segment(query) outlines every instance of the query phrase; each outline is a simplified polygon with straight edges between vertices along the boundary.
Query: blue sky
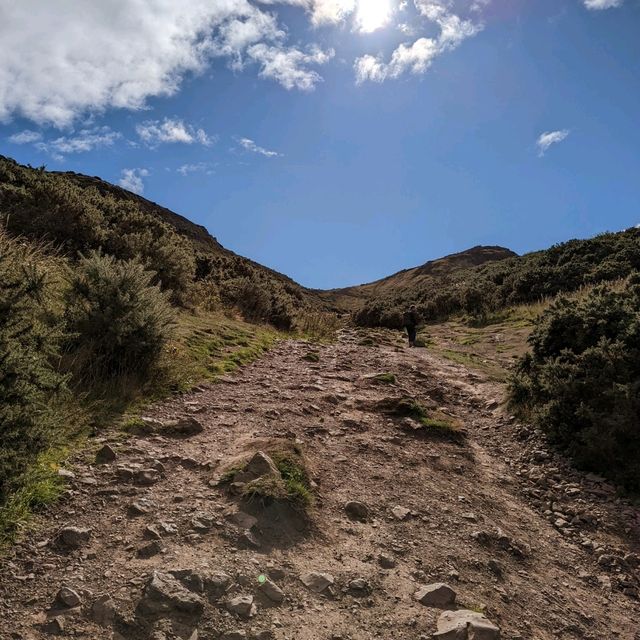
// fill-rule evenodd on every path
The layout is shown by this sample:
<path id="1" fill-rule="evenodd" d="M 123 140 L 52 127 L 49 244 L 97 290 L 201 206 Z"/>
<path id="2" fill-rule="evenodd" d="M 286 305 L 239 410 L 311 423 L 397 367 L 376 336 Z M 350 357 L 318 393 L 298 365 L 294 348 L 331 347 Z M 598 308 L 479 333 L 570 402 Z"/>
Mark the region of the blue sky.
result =
<path id="1" fill-rule="evenodd" d="M 96 175 L 129 188 L 206 226 L 226 247 L 276 269 L 310 287 L 328 288 L 365 282 L 477 244 L 501 244 L 521 253 L 569 239 L 640 224 L 640 0 L 261 0 L 192 0 L 186 5 L 168 0 L 105 0 L 96 4 L 72 0 L 50 2 L 0 0 L 0 152 L 32 165 Z"/>

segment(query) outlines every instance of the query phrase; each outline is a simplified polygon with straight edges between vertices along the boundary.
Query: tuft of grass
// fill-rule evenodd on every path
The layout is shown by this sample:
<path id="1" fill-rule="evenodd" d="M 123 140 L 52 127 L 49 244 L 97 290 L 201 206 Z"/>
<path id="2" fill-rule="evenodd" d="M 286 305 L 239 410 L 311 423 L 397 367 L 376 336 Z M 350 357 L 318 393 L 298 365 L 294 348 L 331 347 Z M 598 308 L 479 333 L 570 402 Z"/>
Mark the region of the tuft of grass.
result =
<path id="1" fill-rule="evenodd" d="M 25 474 L 19 487 L 0 508 L 0 552 L 10 545 L 28 525 L 34 514 L 40 512 L 47 507 L 57 501 L 65 490 L 64 480 L 56 472 L 68 454 L 68 448 L 54 448 L 41 453 Z"/>
<path id="2" fill-rule="evenodd" d="M 341 321 L 335 313 L 319 311 L 311 311 L 307 310 L 298 312 L 295 321 L 295 331 L 301 336 L 313 341 L 321 342 L 334 341 L 337 331 L 341 325 Z"/>
<path id="3" fill-rule="evenodd" d="M 309 352 L 303 356 L 302 359 L 306 361 L 314 363 L 318 363 L 320 361 L 320 357 L 319 353 L 315 352 Z"/>

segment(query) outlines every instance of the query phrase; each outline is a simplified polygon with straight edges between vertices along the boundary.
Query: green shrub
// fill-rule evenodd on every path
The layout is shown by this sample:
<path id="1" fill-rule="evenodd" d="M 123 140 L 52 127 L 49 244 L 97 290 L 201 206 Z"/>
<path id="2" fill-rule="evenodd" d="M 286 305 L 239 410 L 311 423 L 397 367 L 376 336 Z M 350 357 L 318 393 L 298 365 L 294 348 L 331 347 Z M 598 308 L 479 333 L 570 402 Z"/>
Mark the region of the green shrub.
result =
<path id="1" fill-rule="evenodd" d="M 0 231 L 0 475 L 0 504 L 4 504 L 11 491 L 20 486 L 21 477 L 32 461 L 53 442 L 57 426 L 53 405 L 58 396 L 65 391 L 65 378 L 55 370 L 61 335 L 51 308 L 50 283 L 45 263 L 40 260 L 38 253 L 20 241 L 10 239 Z"/>
<path id="2" fill-rule="evenodd" d="M 548 436 L 550 441 L 569 454 L 580 467 L 601 473 L 634 491 L 640 491 L 640 286 L 631 278 L 624 291 L 616 292 L 601 287 L 581 301 L 559 299 L 540 318 L 530 338 L 531 352 L 522 359 L 511 383 L 510 394 L 512 403 L 532 419 Z"/>
<path id="3" fill-rule="evenodd" d="M 158 286 L 153 284 L 155 274 L 136 261 L 119 261 L 112 257 L 94 253 L 81 259 L 71 277 L 66 295 L 66 306 L 65 315 L 70 336 L 67 345 L 67 350 L 73 361 L 73 368 L 83 376 L 94 379 L 102 379 L 132 373 L 143 378 L 157 363 L 163 348 L 171 334 L 173 315 L 167 296 Z"/>

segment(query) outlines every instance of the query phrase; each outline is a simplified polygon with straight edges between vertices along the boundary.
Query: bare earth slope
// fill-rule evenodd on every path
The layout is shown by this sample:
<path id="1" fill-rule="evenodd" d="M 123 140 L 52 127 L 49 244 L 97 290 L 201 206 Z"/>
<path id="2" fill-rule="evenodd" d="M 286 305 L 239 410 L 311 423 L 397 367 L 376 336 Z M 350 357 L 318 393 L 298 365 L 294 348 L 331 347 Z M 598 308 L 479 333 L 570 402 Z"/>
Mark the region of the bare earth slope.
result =
<path id="1" fill-rule="evenodd" d="M 502 412 L 500 384 L 423 350 L 399 348 L 396 335 L 388 333 L 383 344 L 364 346 L 361 334 L 345 331 L 337 343 L 318 347 L 295 341 L 283 342 L 261 360 L 221 382 L 153 408 L 149 415 L 166 423 L 170 418 L 195 417 L 205 430 L 181 439 L 155 435 L 131 437 L 107 436 L 118 457 L 107 465 L 79 459 L 64 503 L 48 512 L 38 528 L 3 561 L 0 571 L 0 639 L 45 639 L 54 630 L 65 638 L 266 638 L 306 640 L 429 639 L 441 610 L 417 603 L 413 595 L 422 585 L 446 581 L 457 593 L 459 606 L 483 610 L 502 630 L 502 638 L 541 640 L 581 638 L 635 640 L 640 637 L 639 568 L 640 513 L 597 478 L 573 472 L 546 450 L 531 432 Z M 273 521 L 274 512 L 259 518 L 248 535 L 244 529 L 254 522 L 238 514 L 239 502 L 216 484 L 222 471 L 237 460 L 268 447 L 275 439 L 296 443 L 303 448 L 317 488 L 312 531 L 298 530 L 294 520 Z M 428 436 L 409 422 L 380 413 L 378 402 L 410 395 L 434 410 L 457 416 L 469 434 L 462 445 Z M 55 537 L 66 526 L 91 529 L 90 537 L 74 550 L 60 546 Z M 335 582 L 322 593 L 314 593 L 299 578 L 312 571 L 330 574 Z M 353 522 L 345 512 L 345 503 L 356 500 L 368 505 L 368 519 Z M 270 600 L 258 580 L 267 574 L 285 595 L 282 603 Z M 78 594 L 81 604 L 70 607 L 53 603 L 63 584 Z M 368 375 L 390 371 L 398 377 L 395 384 L 376 384 Z M 233 598 L 253 595 L 256 613 L 246 620 L 252 602 Z M 317 364 L 303 359 L 311 350 L 320 355 Z M 150 586 L 149 577 L 154 570 L 162 572 Z"/>

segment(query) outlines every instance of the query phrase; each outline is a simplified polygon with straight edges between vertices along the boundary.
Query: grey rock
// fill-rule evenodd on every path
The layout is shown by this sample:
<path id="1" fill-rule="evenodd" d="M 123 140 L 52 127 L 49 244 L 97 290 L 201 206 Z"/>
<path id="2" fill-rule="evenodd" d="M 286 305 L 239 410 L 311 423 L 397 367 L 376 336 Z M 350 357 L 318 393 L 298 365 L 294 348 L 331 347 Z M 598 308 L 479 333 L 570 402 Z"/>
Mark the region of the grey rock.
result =
<path id="1" fill-rule="evenodd" d="M 205 428 L 201 422 L 192 417 L 185 417 L 176 420 L 168 421 L 162 423 L 162 432 L 179 437 L 188 437 L 196 435 L 203 432 Z"/>
<path id="2" fill-rule="evenodd" d="M 159 471 L 155 469 L 143 469 L 135 472 L 134 479 L 135 483 L 139 485 L 146 486 L 150 486 L 155 484 L 161 480 L 161 475 Z"/>
<path id="3" fill-rule="evenodd" d="M 162 552 L 162 546 L 158 540 L 155 540 L 151 542 L 138 549 L 136 554 L 139 558 L 144 559 L 148 559 Z"/>
<path id="4" fill-rule="evenodd" d="M 106 464 L 115 461 L 117 458 L 117 454 L 109 444 L 105 444 L 96 454 L 95 460 L 97 464 Z"/>
<path id="5" fill-rule="evenodd" d="M 56 596 L 56 602 L 61 605 L 65 607 L 71 608 L 79 606 L 82 602 L 80 595 L 74 590 L 66 586 L 61 587 Z"/>
<path id="6" fill-rule="evenodd" d="M 116 607 L 114 601 L 107 595 L 101 595 L 95 602 L 92 607 L 92 617 L 97 624 L 104 627 L 109 627 L 114 623 L 116 614 Z"/>
<path id="7" fill-rule="evenodd" d="M 347 514 L 352 520 L 365 521 L 369 518 L 369 509 L 366 504 L 356 501 L 349 501 L 345 506 L 345 510 Z"/>
<path id="8" fill-rule="evenodd" d="M 204 582 L 204 588 L 209 598 L 213 600 L 217 600 L 228 590 L 232 583 L 232 578 L 228 574 L 221 572 L 214 573 L 205 577 Z"/>
<path id="9" fill-rule="evenodd" d="M 305 586 L 315 593 L 320 593 L 334 584 L 334 578 L 330 573 L 310 572 L 301 576 L 301 580 Z"/>
<path id="10" fill-rule="evenodd" d="M 249 476 L 247 481 L 259 478 L 265 476 L 275 476 L 280 477 L 280 473 L 272 459 L 262 451 L 258 451 L 252 458 L 246 466 L 243 472 Z"/>
<path id="11" fill-rule="evenodd" d="M 281 588 L 272 581 L 270 579 L 266 579 L 266 581 L 260 585 L 260 591 L 270 600 L 275 603 L 280 603 L 284 601 L 285 595 Z"/>
<path id="12" fill-rule="evenodd" d="M 142 615 L 155 615 L 176 612 L 195 615 L 203 614 L 204 602 L 198 595 L 187 589 L 172 575 L 158 571 L 154 571 L 147 583 L 141 600 L 138 605 L 139 610 Z"/>
<path id="13" fill-rule="evenodd" d="M 449 586 L 444 583 L 435 583 L 421 587 L 415 594 L 414 598 L 422 604 L 428 606 L 443 607 L 453 605 L 456 600 L 456 592 Z"/>
<path id="14" fill-rule="evenodd" d="M 388 555 L 384 554 L 380 554 L 378 557 L 378 563 L 382 568 L 387 569 L 391 569 L 397 566 L 396 560 L 392 557 Z"/>
<path id="15" fill-rule="evenodd" d="M 232 513 L 227 516 L 230 521 L 243 529 L 250 530 L 256 525 L 258 521 L 255 517 L 248 514 L 242 511 L 238 511 Z"/>
<path id="16" fill-rule="evenodd" d="M 57 635 L 63 634 L 65 629 L 65 622 L 63 616 L 56 616 L 42 625 L 42 630 L 46 633 Z"/>
<path id="17" fill-rule="evenodd" d="M 257 609 L 254 603 L 253 595 L 240 595 L 229 600 L 226 604 L 227 610 L 243 618 L 248 619 L 252 617 L 257 613 Z"/>
<path id="18" fill-rule="evenodd" d="M 402 521 L 406 519 L 410 515 L 411 511 L 403 506 L 397 506 L 392 509 L 392 513 L 395 519 Z"/>
<path id="19" fill-rule="evenodd" d="M 92 530 L 88 528 L 84 528 L 69 526 L 61 529 L 58 534 L 58 541 L 65 546 L 72 549 L 79 548 L 85 545 L 89 542 L 91 536 Z"/>
<path id="20" fill-rule="evenodd" d="M 442 640 L 500 640 L 500 629 L 492 623 L 483 615 L 474 611 L 464 610 L 457 611 L 447 611 L 442 613 L 439 617 L 437 623 L 437 632 L 433 635 L 433 639 Z"/>

